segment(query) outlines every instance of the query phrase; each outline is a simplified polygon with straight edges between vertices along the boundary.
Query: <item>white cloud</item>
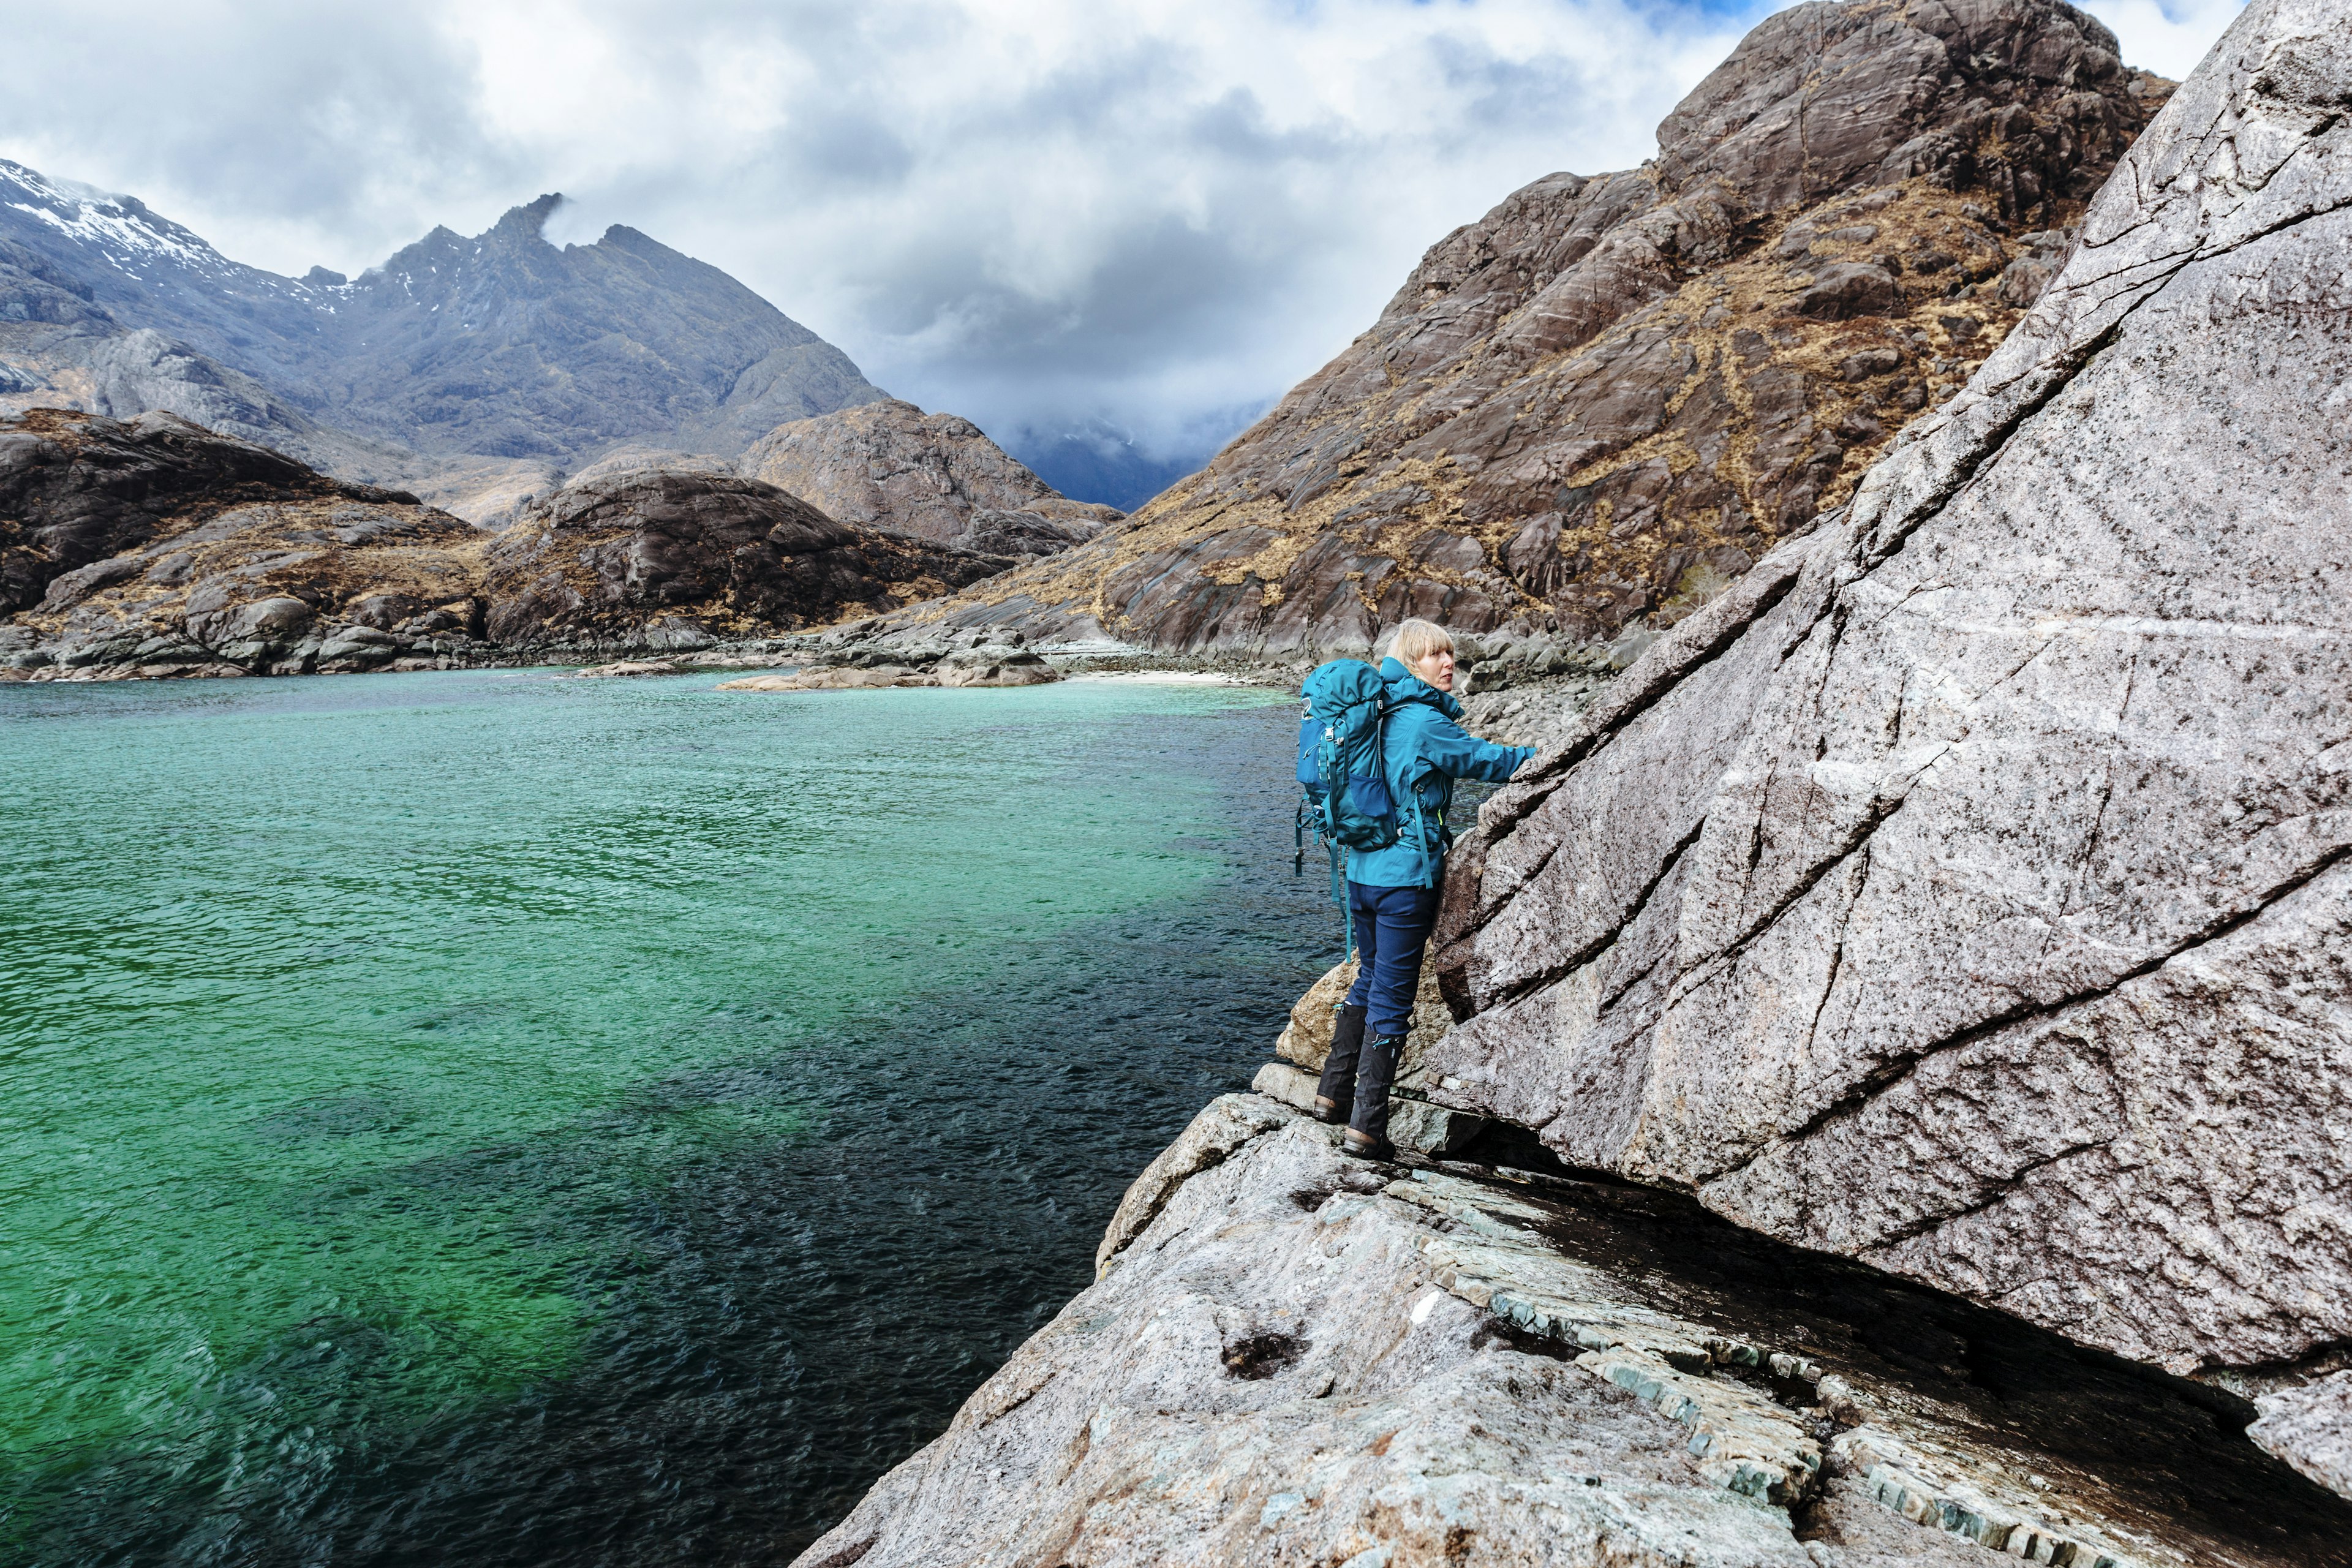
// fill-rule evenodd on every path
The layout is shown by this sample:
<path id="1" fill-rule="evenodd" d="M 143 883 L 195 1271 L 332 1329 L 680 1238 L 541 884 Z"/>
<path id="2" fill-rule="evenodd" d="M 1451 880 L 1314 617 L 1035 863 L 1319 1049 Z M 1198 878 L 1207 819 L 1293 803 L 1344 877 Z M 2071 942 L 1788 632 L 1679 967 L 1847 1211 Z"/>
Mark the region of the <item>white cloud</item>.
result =
<path id="1" fill-rule="evenodd" d="M 2083 7 L 2117 34 L 2126 63 L 2179 80 L 2189 75 L 2244 5 L 2246 0 L 2076 0 Z"/>
<path id="2" fill-rule="evenodd" d="M 283 0 L 110 6 L 104 28 L 76 9 L 0 0 L 14 90 L 0 109 L 0 155 L 140 195 L 242 260 L 296 274 L 316 262 L 355 272 L 438 223 L 470 234 L 545 190 L 567 194 L 551 235 L 577 242 L 623 222 L 728 270 L 849 352 L 879 384 L 1006 434 L 1101 417 L 1173 444 L 1279 393 L 1363 329 L 1426 245 L 1545 172 L 1626 168 L 1650 154 L 1655 122 L 1764 10 L 1598 0 L 438 0 L 408 7 L 314 7 Z M 2168 70 L 2220 33 L 2235 0 L 2167 14 L 2152 0 L 2093 0 L 2137 62 Z"/>

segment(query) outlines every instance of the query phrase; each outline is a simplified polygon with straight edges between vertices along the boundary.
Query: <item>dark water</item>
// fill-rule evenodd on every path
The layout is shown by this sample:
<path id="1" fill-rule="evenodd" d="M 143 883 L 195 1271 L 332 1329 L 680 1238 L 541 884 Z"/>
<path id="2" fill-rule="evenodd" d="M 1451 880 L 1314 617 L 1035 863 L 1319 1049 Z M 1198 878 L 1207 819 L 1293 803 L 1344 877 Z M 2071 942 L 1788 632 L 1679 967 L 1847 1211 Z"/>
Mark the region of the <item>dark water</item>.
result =
<path id="1" fill-rule="evenodd" d="M 1339 942 L 1318 875 L 1290 876 L 1287 704 L 1243 689 L 1083 681 L 1027 691 L 713 695 L 707 679 L 631 684 L 491 673 L 0 691 L 0 1562 L 33 1563 L 751 1563 L 786 1561 L 925 1439 L 1017 1343 L 1091 1279 L 1091 1253 L 1123 1187 L 1209 1096 L 1245 1084 L 1290 1004 Z"/>

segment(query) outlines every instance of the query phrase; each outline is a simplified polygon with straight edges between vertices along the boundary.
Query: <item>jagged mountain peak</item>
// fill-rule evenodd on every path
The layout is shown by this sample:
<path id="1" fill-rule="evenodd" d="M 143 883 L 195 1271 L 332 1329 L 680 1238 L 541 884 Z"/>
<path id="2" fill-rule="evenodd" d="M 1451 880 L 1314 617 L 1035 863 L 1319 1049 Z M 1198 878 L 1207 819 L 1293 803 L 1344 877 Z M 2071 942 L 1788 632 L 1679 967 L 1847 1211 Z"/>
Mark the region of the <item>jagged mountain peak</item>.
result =
<path id="1" fill-rule="evenodd" d="M 0 163 L 0 337 L 8 390 L 27 396 L 52 382 L 65 396 L 109 330 L 151 330 L 228 372 L 255 378 L 288 405 L 289 436 L 308 437 L 307 420 L 423 452 L 567 464 L 630 439 L 733 456 L 778 425 L 881 398 L 846 356 L 725 272 L 617 224 L 593 245 L 551 245 L 542 230 L 566 198 L 551 191 L 509 209 L 478 236 L 440 225 L 353 279 L 319 267 L 299 280 L 242 265 L 139 201 Z M 70 340 L 35 326 L 75 328 Z"/>
<path id="2" fill-rule="evenodd" d="M 562 205 L 566 198 L 560 193 L 546 193 L 528 203 L 509 209 L 489 232 L 503 235 L 525 235 L 533 239 L 542 239 L 545 222 Z"/>

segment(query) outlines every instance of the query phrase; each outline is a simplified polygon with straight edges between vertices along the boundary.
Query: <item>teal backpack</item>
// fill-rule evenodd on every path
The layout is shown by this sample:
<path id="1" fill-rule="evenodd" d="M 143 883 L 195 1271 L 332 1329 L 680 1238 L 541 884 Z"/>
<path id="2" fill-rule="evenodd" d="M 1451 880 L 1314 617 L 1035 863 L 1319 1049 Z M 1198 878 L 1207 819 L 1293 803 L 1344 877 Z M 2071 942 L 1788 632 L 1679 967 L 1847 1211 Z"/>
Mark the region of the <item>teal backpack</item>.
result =
<path id="1" fill-rule="evenodd" d="M 1332 896 L 1346 915 L 1349 953 L 1355 952 L 1351 918 L 1341 867 L 1341 849 L 1377 850 L 1396 844 L 1402 831 L 1388 784 L 1384 758 L 1385 721 L 1391 709 L 1385 682 L 1372 665 L 1358 659 L 1337 659 L 1319 666 L 1307 676 L 1302 688 L 1307 705 L 1300 729 L 1297 774 L 1303 795 L 1296 817 L 1294 874 L 1302 871 L 1307 837 L 1311 834 L 1324 845 L 1330 863 Z"/>

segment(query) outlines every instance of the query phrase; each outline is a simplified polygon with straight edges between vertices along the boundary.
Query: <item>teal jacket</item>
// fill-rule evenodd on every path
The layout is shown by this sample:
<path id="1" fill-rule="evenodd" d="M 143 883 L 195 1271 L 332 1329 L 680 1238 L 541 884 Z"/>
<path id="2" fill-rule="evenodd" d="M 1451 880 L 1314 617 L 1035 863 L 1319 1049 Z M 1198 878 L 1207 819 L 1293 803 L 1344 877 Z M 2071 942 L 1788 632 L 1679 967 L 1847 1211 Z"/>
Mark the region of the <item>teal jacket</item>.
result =
<path id="1" fill-rule="evenodd" d="M 1444 858 L 1453 836 L 1444 819 L 1457 776 L 1499 782 L 1506 780 L 1534 753 L 1533 748 L 1504 746 L 1476 740 L 1457 724 L 1463 710 L 1455 699 L 1412 675 L 1400 661 L 1388 658 L 1380 667 L 1390 705 L 1383 742 L 1387 780 L 1402 830 L 1399 842 L 1382 850 L 1349 850 L 1346 875 L 1350 881 L 1372 887 L 1437 887 Z"/>

